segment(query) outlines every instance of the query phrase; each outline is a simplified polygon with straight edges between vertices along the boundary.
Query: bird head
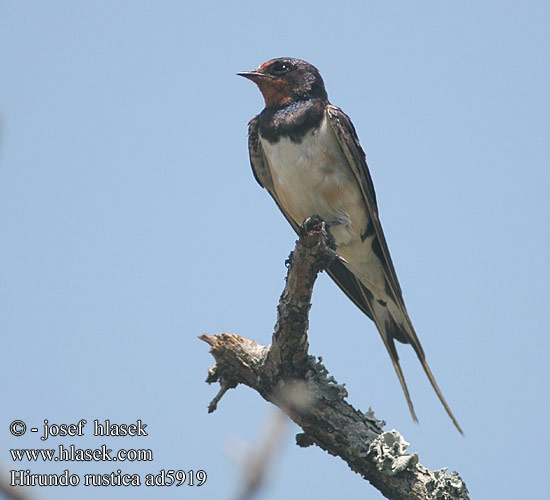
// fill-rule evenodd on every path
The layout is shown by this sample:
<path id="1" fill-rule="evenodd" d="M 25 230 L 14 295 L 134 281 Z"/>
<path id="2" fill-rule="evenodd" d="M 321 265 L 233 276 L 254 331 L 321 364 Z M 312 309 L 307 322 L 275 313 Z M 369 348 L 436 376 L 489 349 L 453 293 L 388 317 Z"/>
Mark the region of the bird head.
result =
<path id="1" fill-rule="evenodd" d="M 318 99 L 328 100 L 327 95 L 322 78 L 317 68 L 303 60 L 292 58 L 276 58 L 262 64 L 254 71 L 237 73 L 237 74 L 253 81 L 260 89 L 265 101 L 266 108 L 281 108 L 294 102 Z"/>

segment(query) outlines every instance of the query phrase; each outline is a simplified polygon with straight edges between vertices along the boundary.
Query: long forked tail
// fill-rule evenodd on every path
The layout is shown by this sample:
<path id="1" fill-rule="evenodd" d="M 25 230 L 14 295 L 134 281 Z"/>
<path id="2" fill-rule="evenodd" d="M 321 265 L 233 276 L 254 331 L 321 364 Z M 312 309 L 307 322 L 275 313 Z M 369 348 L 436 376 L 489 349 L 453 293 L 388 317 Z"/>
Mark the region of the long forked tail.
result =
<path id="1" fill-rule="evenodd" d="M 405 395 L 413 420 L 418 422 L 399 362 L 399 360 L 394 340 L 395 339 L 405 343 L 411 344 L 430 382 L 440 401 L 460 434 L 464 434 L 462 429 L 446 401 L 425 358 L 425 354 L 406 311 L 404 305 L 395 307 L 388 301 L 387 305 L 382 306 L 373 302 L 373 310 L 375 318 L 375 322 L 390 356 Z M 395 320 L 395 316 L 401 316 L 403 320 L 399 323 Z"/>
<path id="2" fill-rule="evenodd" d="M 384 343 L 392 361 L 395 370 L 402 388 L 405 395 L 410 412 L 412 417 L 415 422 L 419 422 L 418 421 L 408 389 L 406 383 L 399 361 L 399 360 L 395 346 L 394 339 L 391 337 L 387 338 L 385 334 L 381 334 Z"/>
<path id="3" fill-rule="evenodd" d="M 349 270 L 340 261 L 334 261 L 328 271 L 336 283 L 357 306 L 363 312 L 374 321 L 389 354 L 406 398 L 408 406 L 414 421 L 418 422 L 399 361 L 394 340 L 396 339 L 404 343 L 412 345 L 431 384 L 449 416 L 460 433 L 464 434 L 462 430 L 444 398 L 426 361 L 422 347 L 413 327 L 399 293 L 393 291 L 394 301 L 386 295 L 387 302 L 377 300 L 369 289 Z M 393 318 L 400 318 L 399 322 Z M 391 314 L 388 308 L 393 309 Z"/>
<path id="4" fill-rule="evenodd" d="M 438 385 L 424 356 L 423 352 L 418 352 L 415 347 L 415 352 L 416 352 L 422 366 L 430 382 L 438 397 L 455 426 L 460 433 L 460 434 L 465 435 L 461 427 L 450 408 L 445 399 Z"/>
<path id="5" fill-rule="evenodd" d="M 445 399 L 426 360 L 425 354 L 406 311 L 403 305 L 400 309 L 404 317 L 404 326 L 399 325 L 391 315 L 389 321 L 385 322 L 385 333 L 390 335 L 391 348 L 387 348 L 394 364 L 397 365 L 398 376 L 401 380 L 402 376 L 394 343 L 394 337 L 403 342 L 411 344 L 434 390 L 443 406 L 460 434 L 464 434 L 462 429 Z M 405 391 L 408 402 L 409 398 L 406 389 Z M 413 411 L 413 419 L 415 417 Z M 401 385 L 404 386 L 404 381 Z"/>

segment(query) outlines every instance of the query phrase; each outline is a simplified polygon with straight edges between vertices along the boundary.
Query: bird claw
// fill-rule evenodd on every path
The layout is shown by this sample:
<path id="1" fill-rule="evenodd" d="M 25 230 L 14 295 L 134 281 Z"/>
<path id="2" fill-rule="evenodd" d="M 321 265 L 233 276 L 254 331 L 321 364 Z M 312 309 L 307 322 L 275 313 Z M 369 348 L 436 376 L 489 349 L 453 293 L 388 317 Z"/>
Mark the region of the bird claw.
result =
<path id="1" fill-rule="evenodd" d="M 308 234 L 312 232 L 321 232 L 326 229 L 327 224 L 318 214 L 314 214 L 304 220 L 301 226 L 301 234 Z"/>
<path id="2" fill-rule="evenodd" d="M 316 232 L 324 233 L 325 237 L 325 242 L 326 246 L 334 251 L 336 250 L 336 241 L 330 230 L 330 226 L 338 225 L 340 222 L 337 221 L 333 222 L 327 222 L 318 215 L 315 214 L 305 219 L 300 228 L 300 234 L 301 236 Z"/>

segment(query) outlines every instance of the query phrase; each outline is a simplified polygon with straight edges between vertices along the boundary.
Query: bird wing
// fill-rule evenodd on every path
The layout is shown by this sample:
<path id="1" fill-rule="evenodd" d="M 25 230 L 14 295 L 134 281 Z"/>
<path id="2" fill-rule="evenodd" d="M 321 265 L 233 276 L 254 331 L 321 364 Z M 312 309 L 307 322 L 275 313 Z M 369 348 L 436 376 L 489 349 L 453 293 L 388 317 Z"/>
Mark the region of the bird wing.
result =
<path id="1" fill-rule="evenodd" d="M 390 295 L 397 301 L 403 301 L 402 293 L 379 218 L 377 203 L 374 187 L 366 161 L 365 153 L 361 145 L 352 122 L 344 112 L 336 106 L 328 105 L 325 112 L 327 118 L 338 140 L 350 167 L 354 174 L 362 192 L 369 216 L 370 221 L 372 221 L 375 238 L 378 242 L 380 250 L 378 254 L 382 263 L 387 283 L 391 290 Z"/>
<path id="2" fill-rule="evenodd" d="M 386 293 L 398 306 L 403 315 L 408 328 L 394 328 L 393 337 L 402 342 L 411 344 L 419 356 L 424 356 L 424 352 L 410 320 L 402 297 L 402 293 L 381 224 L 379 217 L 374 187 L 366 161 L 365 153 L 361 145 L 352 122 L 344 112 L 336 106 L 328 105 L 325 112 L 328 120 L 338 140 L 350 167 L 360 187 L 369 217 L 369 224 L 373 225 L 364 232 L 373 232 L 372 248 L 379 259 L 384 272 L 386 284 Z"/>
<path id="3" fill-rule="evenodd" d="M 416 417 L 400 365 L 394 341 L 395 339 L 412 345 L 427 376 L 438 397 L 458 430 L 462 433 L 460 426 L 449 407 L 427 363 L 423 349 L 409 317 L 402 297 L 402 293 L 379 218 L 374 186 L 369 172 L 364 151 L 361 145 L 354 127 L 348 116 L 336 106 L 328 105 L 325 112 L 327 118 L 336 136 L 361 189 L 362 193 L 374 231 L 373 249 L 380 260 L 384 271 L 388 296 L 397 304 L 404 320 L 403 326 L 394 321 L 382 325 L 375 315 L 370 316 L 375 322 L 390 356 L 408 402 L 409 408 L 416 421 Z M 368 291 L 361 283 L 351 290 L 347 290 L 335 279 L 348 296 L 354 295 L 356 289 L 361 292 Z M 370 292 L 364 295 L 364 301 L 370 304 L 371 314 L 374 309 L 372 302 L 372 296 Z"/>

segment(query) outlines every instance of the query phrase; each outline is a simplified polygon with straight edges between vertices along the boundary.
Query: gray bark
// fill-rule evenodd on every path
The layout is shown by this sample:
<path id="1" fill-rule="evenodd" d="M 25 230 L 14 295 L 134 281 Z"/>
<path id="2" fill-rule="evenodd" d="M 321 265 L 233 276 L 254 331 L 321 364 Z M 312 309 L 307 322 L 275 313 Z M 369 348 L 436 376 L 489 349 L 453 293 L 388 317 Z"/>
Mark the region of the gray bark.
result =
<path id="1" fill-rule="evenodd" d="M 235 334 L 222 333 L 217 335 L 204 334 L 199 337 L 210 345 L 216 364 L 209 372 L 207 383 L 220 382 L 221 389 L 208 407 L 209 412 L 213 412 L 227 390 L 242 383 L 255 390 L 266 400 L 277 406 L 302 428 L 303 432 L 296 437 L 298 445 L 304 447 L 315 444 L 332 455 L 342 458 L 352 470 L 366 479 L 387 498 L 394 500 L 469 499 L 465 483 L 456 472 L 447 473 L 445 469 L 431 471 L 420 464 L 416 453 L 407 453 L 408 444 L 397 430 L 383 431 L 385 423 L 376 419 L 372 411 L 365 413 L 357 410 L 346 401 L 347 391 L 330 376 L 326 368 L 308 353 L 307 330 L 311 296 L 314 283 L 319 272 L 327 267 L 337 256 L 321 220 L 308 231 L 304 229 L 289 260 L 287 279 L 278 307 L 278 318 L 271 346 L 264 346 Z"/>

